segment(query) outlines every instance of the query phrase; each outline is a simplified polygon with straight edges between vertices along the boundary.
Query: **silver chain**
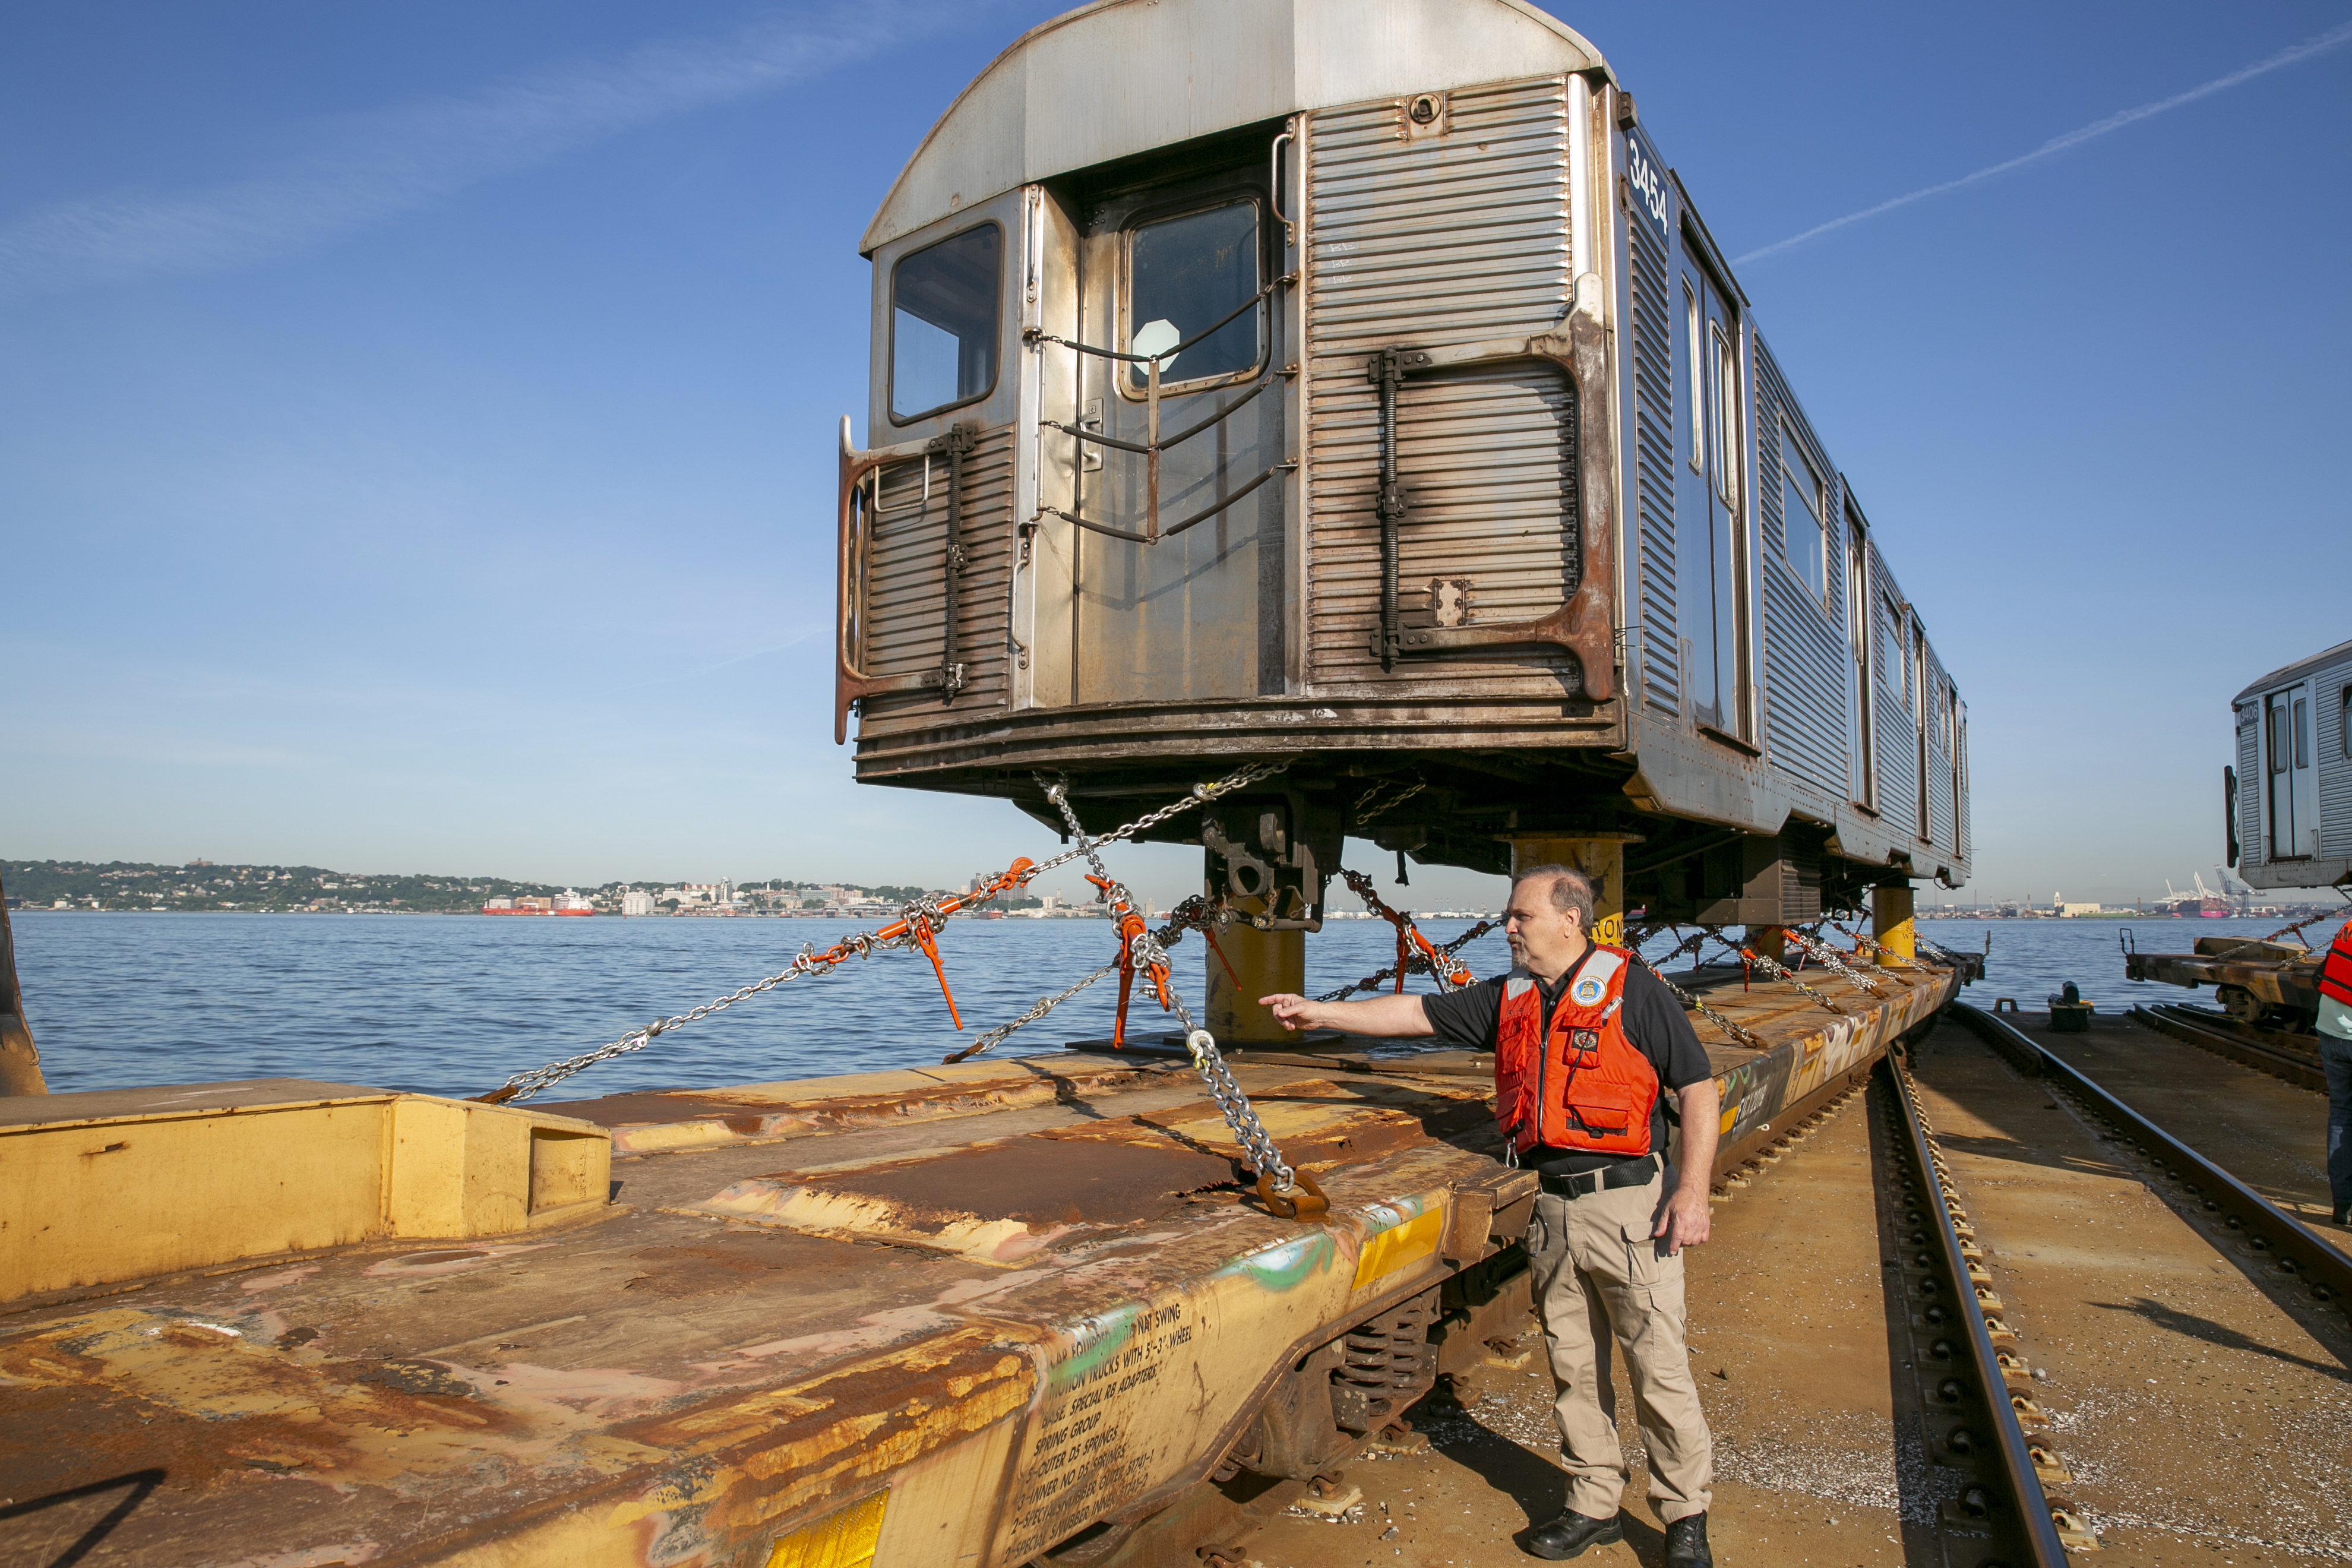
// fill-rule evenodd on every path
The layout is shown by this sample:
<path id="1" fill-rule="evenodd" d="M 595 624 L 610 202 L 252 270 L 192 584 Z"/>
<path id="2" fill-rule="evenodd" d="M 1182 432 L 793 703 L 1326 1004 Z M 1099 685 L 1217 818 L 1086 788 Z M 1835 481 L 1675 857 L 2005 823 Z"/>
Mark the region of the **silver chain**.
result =
<path id="1" fill-rule="evenodd" d="M 1195 784 L 1189 795 L 1089 841 L 1065 799 L 1056 801 L 1078 844 L 1034 867 L 1028 875 L 1030 879 L 1085 855 L 1095 865 L 1098 875 L 1104 873 L 1093 851 L 1100 847 L 1130 838 L 1186 810 L 1203 805 L 1286 770 L 1292 764 L 1287 761 L 1251 764 L 1214 783 Z"/>
<path id="2" fill-rule="evenodd" d="M 806 944 L 787 968 L 688 1012 L 661 1018 L 594 1050 L 512 1076 L 489 1099 L 498 1103 L 516 1103 L 533 1097 L 592 1066 L 646 1048 L 657 1037 L 698 1021 L 795 978 L 829 972 L 833 965 L 817 963 L 813 944 Z M 1083 854 L 1104 874 L 1094 850 L 1101 845 L 1126 840 L 1178 814 L 1284 771 L 1292 765 L 1287 762 L 1252 763 L 1213 783 L 1194 784 L 1190 795 L 1092 841 L 1077 831 L 1079 846 L 1031 868 L 1023 879 L 1024 883 Z M 919 947 L 915 929 L 918 917 L 936 934 L 946 918 L 930 900 L 908 903 L 900 912 L 910 927 L 906 936 L 884 941 L 861 931 L 842 940 L 861 959 L 877 951 Z M 1061 802 L 1065 816 L 1076 828 L 1076 817 Z"/>
<path id="3" fill-rule="evenodd" d="M 1117 972 L 1116 963 L 1103 966 L 1058 994 L 1042 998 L 1018 1017 L 990 1031 L 973 1044 L 943 1058 L 942 1065 L 951 1065 L 985 1052 L 1018 1030 L 1041 1019 L 1059 1005 L 1088 987 Z"/>
<path id="4" fill-rule="evenodd" d="M 1377 805 L 1370 805 L 1384 788 L 1390 787 L 1393 781 L 1378 781 L 1359 798 L 1354 810 L 1355 820 L 1360 826 L 1399 806 L 1427 788 L 1425 782 L 1417 782 L 1402 789 L 1395 796 Z"/>
<path id="5" fill-rule="evenodd" d="M 1708 927 L 1654 964 L 1639 952 L 1637 944 L 1628 946 L 1631 955 L 1657 979 L 1686 1007 L 1696 1012 L 1714 1025 L 1734 1042 L 1752 1049 L 1763 1050 L 1769 1048 L 1763 1041 L 1666 976 L 1658 966 L 1687 952 L 1693 952 L 1710 936 L 1720 936 L 1717 928 Z"/>
<path id="6" fill-rule="evenodd" d="M 1833 949 L 1811 936 L 1792 928 L 1787 928 L 1787 935 L 1804 951 L 1834 973 L 1874 997 L 1881 994 L 1878 984 L 1845 963 Z"/>
<path id="7" fill-rule="evenodd" d="M 1197 1026 L 1180 993 L 1170 993 L 1184 1032 L 1186 1048 L 1223 1119 L 1248 1156 L 1253 1169 L 1273 1178 L 1274 1191 L 1286 1198 L 1297 1191 L 1295 1176 L 1225 1064 L 1213 1035 Z M 1084 855 L 1100 879 L 1110 885 L 1097 896 L 1131 906 L 1133 900 L 1123 885 L 1109 878 L 1096 849 L 1102 841 L 1088 838 L 1069 804 L 1062 784 L 1046 786 L 1046 797 L 1058 808 L 1077 844 L 1074 854 Z M 1147 930 L 1129 942 L 1128 957 L 1134 973 L 1149 973 L 1155 966 L 1165 968 L 1171 963 L 1160 936 Z"/>

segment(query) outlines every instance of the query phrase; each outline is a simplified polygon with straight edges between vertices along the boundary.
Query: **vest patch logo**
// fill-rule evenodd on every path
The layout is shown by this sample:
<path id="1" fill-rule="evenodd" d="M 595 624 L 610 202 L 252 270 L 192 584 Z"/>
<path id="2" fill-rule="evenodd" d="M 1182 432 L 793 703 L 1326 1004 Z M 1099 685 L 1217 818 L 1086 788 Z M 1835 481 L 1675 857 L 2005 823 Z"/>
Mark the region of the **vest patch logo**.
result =
<path id="1" fill-rule="evenodd" d="M 1587 1029 L 1574 1029 L 1571 1037 L 1573 1046 L 1580 1053 L 1589 1053 L 1597 1051 L 1599 1047 L 1599 1037 L 1597 1031 Z"/>
<path id="2" fill-rule="evenodd" d="M 1605 983 L 1598 977 L 1587 976 L 1580 979 L 1571 989 L 1571 997 L 1580 1005 L 1588 1006 L 1598 1005 L 1606 991 Z"/>

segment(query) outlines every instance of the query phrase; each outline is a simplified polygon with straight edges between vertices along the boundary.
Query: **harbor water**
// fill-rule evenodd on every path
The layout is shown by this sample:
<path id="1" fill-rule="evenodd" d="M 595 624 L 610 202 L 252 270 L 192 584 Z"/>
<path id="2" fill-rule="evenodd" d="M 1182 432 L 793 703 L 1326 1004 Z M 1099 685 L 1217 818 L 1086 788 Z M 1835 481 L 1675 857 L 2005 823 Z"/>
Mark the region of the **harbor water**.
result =
<path id="1" fill-rule="evenodd" d="M 804 942 L 823 947 L 863 927 L 845 921 L 790 919 L 509 919 L 386 915 L 141 914 L 22 910 L 13 916 L 25 1001 L 53 1091 L 285 1076 L 470 1097 L 526 1068 L 582 1053 L 783 969 Z M 1106 963 L 1116 947 L 1105 921 L 953 920 L 938 944 L 966 1027 L 954 1029 L 929 962 L 908 952 L 882 952 L 817 979 L 796 979 L 572 1079 L 551 1100 L 647 1089 L 705 1087 L 928 1065 Z M 2008 995 L 2032 1010 L 2068 979 L 2105 1012 L 2143 1002 L 2205 1000 L 2177 988 L 2126 982 L 2117 946 L 2126 930 L 2144 951 L 2187 951 L 2193 937 L 2264 935 L 2275 921 L 2143 920 L 1923 921 L 1921 935 L 1953 950 L 1989 951 L 1989 975 L 1968 994 L 1980 1006 Z M 1392 963 L 1395 936 L 1384 921 L 1335 921 L 1306 940 L 1308 993 L 1327 992 Z M 1110 1033 L 1118 983 L 1114 973 L 997 1047 L 1003 1054 L 1031 1054 Z M 1204 948 L 1193 934 L 1175 949 L 1178 984 L 1197 1009 Z M 1507 967 L 1507 946 L 1493 932 L 1461 951 L 1476 975 Z M 1139 993 L 1129 1026 L 1147 1036 L 1174 1028 L 1173 1020 Z M 1442 943 L 1468 927 L 1465 920 L 1430 920 L 1424 932 Z M 2323 945 L 2333 922 L 2312 928 Z"/>

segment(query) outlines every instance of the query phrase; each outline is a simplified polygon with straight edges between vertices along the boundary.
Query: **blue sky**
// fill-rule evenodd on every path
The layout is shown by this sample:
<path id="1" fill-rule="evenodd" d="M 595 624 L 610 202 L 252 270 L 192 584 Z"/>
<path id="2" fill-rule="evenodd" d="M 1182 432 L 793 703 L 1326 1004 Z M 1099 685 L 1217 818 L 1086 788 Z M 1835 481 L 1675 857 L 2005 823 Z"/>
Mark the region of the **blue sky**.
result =
<path id="1" fill-rule="evenodd" d="M 0 855 L 299 862 L 570 879 L 753 874 L 941 882 L 1050 842 L 1009 807 L 856 787 L 829 735 L 834 421 L 865 407 L 866 270 L 855 242 L 903 159 L 961 85 L 1048 5 L 416 4 L 20 5 L 0 29 L 0 510 L 9 589 L 0 627 Z M 2263 670 L 2352 635 L 2352 522 L 2342 481 L 2352 315 L 2342 277 L 2352 220 L 2352 6 L 1553 7 L 1606 52 L 1738 270 L 1772 348 L 1861 498 L 1971 709 L 1980 891 L 2124 900 L 2214 867 L 2229 695 Z M 1822 224 L 1970 175 L 2302 46 L 2305 55 L 1993 174 L 1769 251 Z M 1132 856 L 1141 889 L 1166 902 L 1193 884 L 1192 851 Z M 1423 872 L 1422 902 L 1476 896 L 1483 879 Z"/>

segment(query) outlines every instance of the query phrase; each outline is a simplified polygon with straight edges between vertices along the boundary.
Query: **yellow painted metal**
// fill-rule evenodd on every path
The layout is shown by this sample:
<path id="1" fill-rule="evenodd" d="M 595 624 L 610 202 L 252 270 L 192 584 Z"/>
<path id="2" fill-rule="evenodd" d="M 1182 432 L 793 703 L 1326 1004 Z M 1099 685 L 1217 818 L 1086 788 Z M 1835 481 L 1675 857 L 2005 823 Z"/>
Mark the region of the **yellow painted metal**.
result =
<path id="1" fill-rule="evenodd" d="M 886 1490 L 837 1510 L 778 1540 L 768 1559 L 767 1568 L 867 1568 L 873 1563 L 884 1521 L 888 1494 Z"/>
<path id="2" fill-rule="evenodd" d="M 0 1099 L 0 1300 L 288 1252 L 303 1252 L 377 1238 L 475 1238 L 529 1231 L 602 1206 L 607 1199 L 610 1135 L 588 1123 L 518 1109 L 286 1079 L 161 1090 L 118 1090 Z"/>
<path id="3" fill-rule="evenodd" d="M 1304 931 L 1259 931 L 1246 923 L 1246 916 L 1262 911 L 1263 900 L 1235 900 L 1234 905 L 1244 917 L 1217 934 L 1217 942 L 1240 982 L 1236 984 L 1213 953 L 1207 960 L 1205 1026 L 1223 1045 L 1267 1045 L 1290 1038 L 1267 1010 L 1258 1005 L 1258 997 L 1281 993 L 1297 994 L 1304 989 Z M 1130 1030 L 1144 1014 L 1139 1009 L 1130 1013 Z"/>
<path id="4" fill-rule="evenodd" d="M 1417 1216 L 1369 1237 L 1360 1252 L 1354 1279 L 1354 1289 L 1358 1289 L 1433 1256 L 1444 1233 L 1445 1212 L 1433 1207 Z"/>
<path id="5" fill-rule="evenodd" d="M 1904 968 L 1913 966 L 1916 952 L 1913 889 L 1907 885 L 1884 886 L 1873 889 L 1873 915 L 1874 937 L 1879 947 L 1878 963 L 1883 967 Z"/>
<path id="6" fill-rule="evenodd" d="M 1595 893 L 1595 907 L 1589 934 L 1596 941 L 1615 945 L 1622 943 L 1624 899 L 1623 854 L 1625 844 L 1642 842 L 1641 836 L 1623 833 L 1606 833 L 1583 836 L 1511 836 L 1514 876 L 1537 865 L 1554 864 L 1568 866 L 1581 872 L 1591 881 Z"/>
<path id="7" fill-rule="evenodd" d="M 1786 931 L 1779 926 L 1752 928 L 1747 931 L 1747 945 L 1758 954 L 1785 965 L 1788 960 Z"/>

